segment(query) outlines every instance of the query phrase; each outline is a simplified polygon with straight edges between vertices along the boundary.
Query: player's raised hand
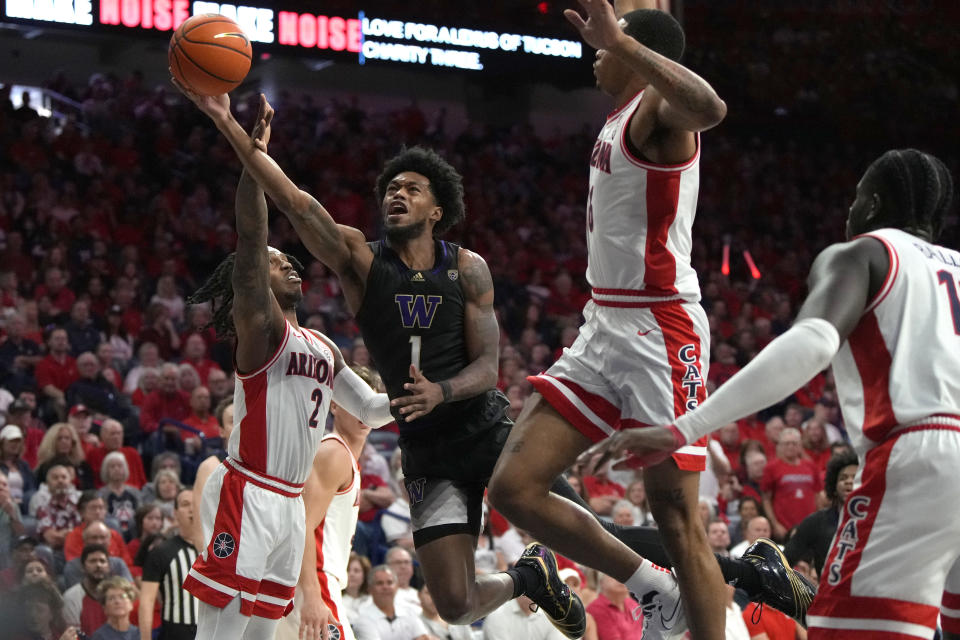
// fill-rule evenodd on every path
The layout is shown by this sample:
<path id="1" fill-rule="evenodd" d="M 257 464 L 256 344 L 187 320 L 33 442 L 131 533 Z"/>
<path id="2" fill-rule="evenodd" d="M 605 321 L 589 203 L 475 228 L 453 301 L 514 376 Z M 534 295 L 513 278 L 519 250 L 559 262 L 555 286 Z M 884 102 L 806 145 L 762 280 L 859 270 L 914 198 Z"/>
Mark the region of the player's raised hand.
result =
<path id="1" fill-rule="evenodd" d="M 301 611 L 299 635 L 300 640 L 331 640 L 330 625 L 337 625 L 341 624 L 335 617 L 320 597 L 305 597 Z"/>
<path id="2" fill-rule="evenodd" d="M 171 83 L 189 99 L 203 112 L 215 121 L 230 117 L 230 101 L 227 94 L 223 94 L 215 96 L 202 96 L 191 91 L 175 79 L 171 72 Z"/>
<path id="3" fill-rule="evenodd" d="M 391 407 L 400 407 L 399 411 L 406 422 L 419 418 L 427 414 L 444 401 L 443 388 L 439 384 L 429 381 L 416 366 L 411 363 L 410 370 L 410 376 L 414 382 L 404 384 L 404 389 L 408 391 L 410 395 L 395 398 L 391 402 Z"/>
<path id="4" fill-rule="evenodd" d="M 619 431 L 600 445 L 601 454 L 594 462 L 594 468 L 600 468 L 608 462 L 627 456 L 624 460 L 619 461 L 613 468 L 619 470 L 653 466 L 665 460 L 675 451 L 686 444 L 686 440 L 675 427 L 671 426 L 633 428 Z"/>
<path id="5" fill-rule="evenodd" d="M 564 16 L 577 28 L 585 42 L 597 49 L 611 49 L 623 35 L 615 15 L 613 6 L 606 0 L 578 0 L 588 16 L 586 20 L 574 9 L 564 9 Z"/>
<path id="6" fill-rule="evenodd" d="M 251 134 L 251 139 L 255 147 L 264 153 L 268 153 L 268 146 L 271 134 L 271 124 L 275 111 L 269 103 L 265 95 L 261 93 L 258 116 Z"/>

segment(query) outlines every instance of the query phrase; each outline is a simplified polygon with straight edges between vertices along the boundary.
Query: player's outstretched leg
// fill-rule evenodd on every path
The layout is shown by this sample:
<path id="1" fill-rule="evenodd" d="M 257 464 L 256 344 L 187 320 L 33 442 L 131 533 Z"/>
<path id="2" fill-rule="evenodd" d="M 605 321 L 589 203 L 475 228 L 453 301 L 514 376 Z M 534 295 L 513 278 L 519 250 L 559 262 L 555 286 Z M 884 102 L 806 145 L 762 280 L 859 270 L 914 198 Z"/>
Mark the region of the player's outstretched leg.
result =
<path id="1" fill-rule="evenodd" d="M 685 627 L 676 581 L 670 573 L 646 561 L 604 530 L 591 512 L 550 491 L 558 476 L 574 462 L 579 454 L 591 445 L 591 441 L 573 427 L 536 393 L 514 427 L 501 454 L 491 480 L 489 497 L 494 506 L 518 527 L 526 530 L 552 549 L 576 561 L 599 570 L 626 584 L 628 588 L 642 598 L 648 594 L 660 602 L 657 617 L 671 633 L 682 631 Z M 646 638 L 655 638 L 652 630 Z M 722 617 L 718 628 L 723 631 Z"/>
<path id="2" fill-rule="evenodd" d="M 749 557 L 737 558 L 715 555 L 725 582 L 743 590 L 752 601 L 761 602 L 778 610 L 804 624 L 806 611 L 816 592 L 816 586 L 792 568 L 778 549 L 778 554 L 764 550 Z M 606 530 L 636 553 L 656 565 L 669 569 L 673 567 L 662 541 L 660 528 L 648 526 L 623 526 L 599 517 L 561 475 L 550 488 L 553 493 L 572 501 L 591 513 Z"/>
<path id="3" fill-rule="evenodd" d="M 652 467 L 644 470 L 644 479 L 650 501 L 652 513 L 661 530 L 663 543 L 674 562 L 674 568 L 687 614 L 686 619 L 693 637 L 704 640 L 720 640 L 726 635 L 722 622 L 725 618 L 724 585 L 719 567 L 706 539 L 706 533 L 698 512 L 699 492 L 699 472 L 681 470 L 672 458 Z"/>

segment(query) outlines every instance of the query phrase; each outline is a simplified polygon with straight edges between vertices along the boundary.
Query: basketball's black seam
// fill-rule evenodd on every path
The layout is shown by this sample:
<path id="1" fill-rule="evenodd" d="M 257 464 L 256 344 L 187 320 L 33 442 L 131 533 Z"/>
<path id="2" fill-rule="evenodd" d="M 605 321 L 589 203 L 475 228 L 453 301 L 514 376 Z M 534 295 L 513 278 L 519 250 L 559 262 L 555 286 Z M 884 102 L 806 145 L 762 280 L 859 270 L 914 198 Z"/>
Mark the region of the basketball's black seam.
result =
<path id="1" fill-rule="evenodd" d="M 252 61 L 252 57 L 244 52 L 232 47 L 222 44 L 212 42 L 200 41 L 195 41 L 188 38 L 185 35 L 181 40 L 195 44 L 209 46 L 213 46 L 227 49 L 235 52 L 243 56 Z"/>
<path id="2" fill-rule="evenodd" d="M 178 44 L 175 44 L 172 50 L 174 55 L 170 57 L 172 57 L 179 71 L 179 76 L 182 80 L 185 85 L 189 85 L 185 77 L 179 58 L 177 51 L 179 48 Z M 187 87 L 192 91 L 196 90 L 191 86 Z"/>
<path id="3" fill-rule="evenodd" d="M 184 36 L 188 33 L 196 29 L 208 24 L 216 24 L 225 23 L 232 24 L 239 27 L 236 22 L 230 19 L 225 18 L 218 20 L 208 20 L 194 26 L 191 26 L 190 29 L 184 30 L 181 35 Z M 217 14 L 206 14 L 209 15 L 219 15 Z"/>
<path id="4" fill-rule="evenodd" d="M 204 67 L 198 64 L 187 52 L 184 48 L 178 45 L 177 47 L 186 58 L 200 70 L 214 78 L 232 84 L 242 82 L 243 78 L 239 80 L 228 79 L 211 72 Z"/>

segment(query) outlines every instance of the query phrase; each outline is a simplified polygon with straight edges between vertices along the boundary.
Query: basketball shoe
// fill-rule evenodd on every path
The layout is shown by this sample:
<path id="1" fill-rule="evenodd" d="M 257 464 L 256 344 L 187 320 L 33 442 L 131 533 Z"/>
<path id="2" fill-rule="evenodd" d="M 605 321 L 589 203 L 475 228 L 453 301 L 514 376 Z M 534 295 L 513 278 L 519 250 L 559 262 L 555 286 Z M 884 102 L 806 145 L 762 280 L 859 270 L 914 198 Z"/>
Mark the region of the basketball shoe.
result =
<path id="1" fill-rule="evenodd" d="M 532 600 L 534 604 L 544 611 L 555 627 L 569 639 L 576 640 L 582 637 L 586 630 L 586 613 L 581 600 L 559 577 L 555 555 L 552 551 L 541 544 L 534 542 L 527 546 L 515 565 L 529 567 L 536 571 L 540 578 L 536 585 L 528 585 L 524 594 Z"/>
<path id="2" fill-rule="evenodd" d="M 650 590 L 642 594 L 632 594 L 640 605 L 633 610 L 633 616 L 635 620 L 643 617 L 643 631 L 642 636 L 644 640 L 665 640 L 682 637 L 687 629 L 687 624 L 679 587 L 674 575 L 670 571 L 671 583 L 670 588 Z"/>
<path id="3" fill-rule="evenodd" d="M 793 618 L 806 628 L 806 612 L 816 593 L 816 586 L 803 576 L 791 568 L 787 560 L 776 543 L 766 538 L 760 538 L 745 550 L 743 558 L 755 567 L 759 575 L 762 588 L 756 599 L 761 603 L 769 605 Z"/>

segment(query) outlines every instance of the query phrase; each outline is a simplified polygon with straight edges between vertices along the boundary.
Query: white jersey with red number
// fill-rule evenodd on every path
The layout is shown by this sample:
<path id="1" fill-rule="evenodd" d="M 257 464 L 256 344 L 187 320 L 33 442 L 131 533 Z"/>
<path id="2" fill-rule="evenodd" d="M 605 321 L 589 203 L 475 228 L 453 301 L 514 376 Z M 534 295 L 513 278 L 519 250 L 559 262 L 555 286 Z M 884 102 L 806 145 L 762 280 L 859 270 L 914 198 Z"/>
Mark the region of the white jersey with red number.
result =
<path id="1" fill-rule="evenodd" d="M 317 565 L 318 573 L 326 572 L 336 578 L 340 585 L 347 585 L 347 571 L 352 541 L 358 520 L 360 485 L 360 471 L 358 463 L 348 446 L 341 437 L 335 434 L 324 436 L 323 441 L 334 440 L 340 443 L 350 456 L 354 476 L 349 486 L 335 494 L 316 533 L 317 551 Z M 324 578 L 320 575 L 321 584 Z"/>
<path id="2" fill-rule="evenodd" d="M 334 356 L 330 347 L 311 330 L 294 328 L 288 321 L 281 344 L 271 359 L 257 371 L 237 377 L 240 383 L 236 386 L 234 400 L 235 428 L 228 443 L 228 454 L 252 471 L 296 485 L 303 485 L 311 471 L 313 460 L 324 431 L 333 389 L 334 369 Z"/>
<path id="3" fill-rule="evenodd" d="M 928 242 L 900 230 L 883 229 L 866 234 L 883 242 L 890 260 L 890 269 L 881 289 L 867 307 L 857 326 L 841 347 L 833 362 L 838 394 L 846 428 L 857 451 L 861 454 L 886 438 L 895 427 L 923 423 L 960 427 L 960 270 L 960 253 Z"/>
<path id="4" fill-rule="evenodd" d="M 679 165 L 657 165 L 636 157 L 627 146 L 628 124 L 644 96 L 642 91 L 627 104 L 609 116 L 592 150 L 587 213 L 588 281 L 593 289 L 593 299 L 611 302 L 645 302 L 665 300 L 699 301 L 700 293 L 697 276 L 691 264 L 692 232 L 699 190 L 700 139 L 697 134 L 697 150 L 693 158 Z"/>

